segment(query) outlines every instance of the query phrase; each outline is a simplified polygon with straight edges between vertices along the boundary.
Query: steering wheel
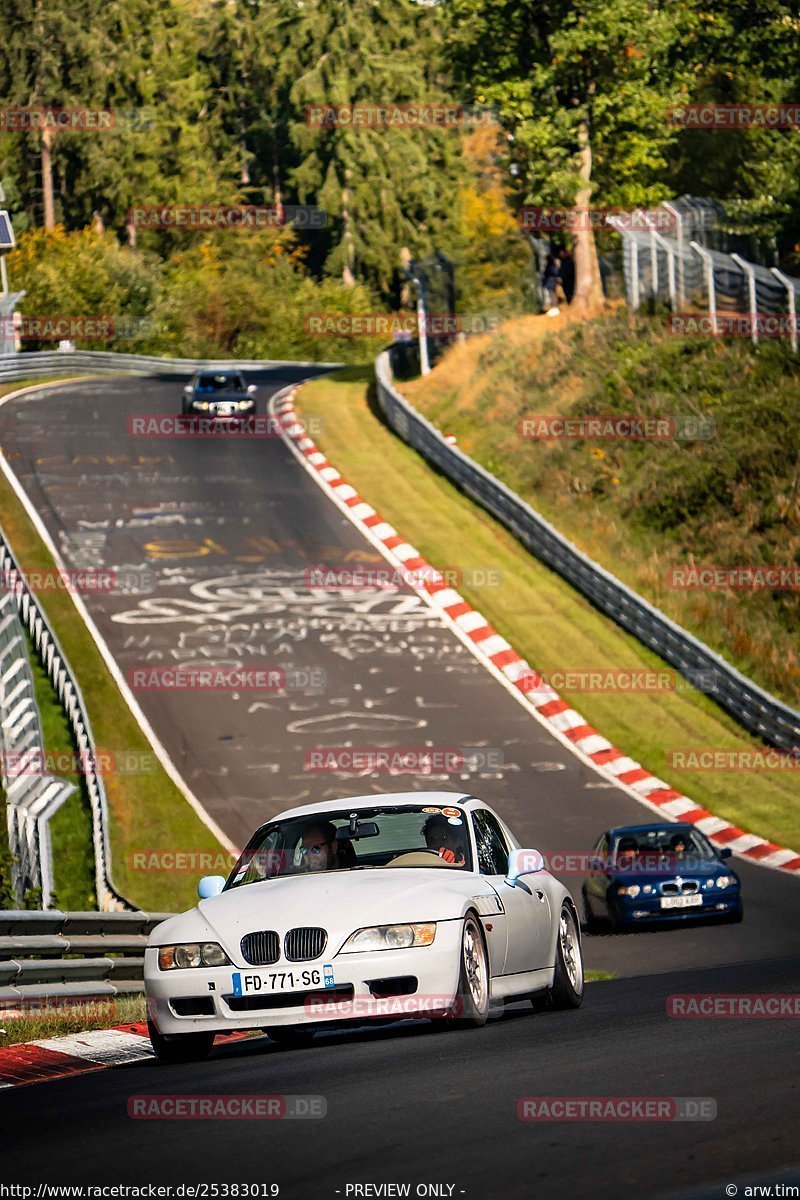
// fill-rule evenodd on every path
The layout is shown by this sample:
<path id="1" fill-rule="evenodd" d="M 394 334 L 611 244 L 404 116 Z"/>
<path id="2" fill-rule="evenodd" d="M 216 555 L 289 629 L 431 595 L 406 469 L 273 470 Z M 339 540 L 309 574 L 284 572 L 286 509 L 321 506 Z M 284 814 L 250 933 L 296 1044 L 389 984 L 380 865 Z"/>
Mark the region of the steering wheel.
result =
<path id="1" fill-rule="evenodd" d="M 448 865 L 444 860 L 440 858 L 437 851 L 428 849 L 422 849 L 414 851 L 403 852 L 384 866 L 436 866 L 447 867 Z"/>

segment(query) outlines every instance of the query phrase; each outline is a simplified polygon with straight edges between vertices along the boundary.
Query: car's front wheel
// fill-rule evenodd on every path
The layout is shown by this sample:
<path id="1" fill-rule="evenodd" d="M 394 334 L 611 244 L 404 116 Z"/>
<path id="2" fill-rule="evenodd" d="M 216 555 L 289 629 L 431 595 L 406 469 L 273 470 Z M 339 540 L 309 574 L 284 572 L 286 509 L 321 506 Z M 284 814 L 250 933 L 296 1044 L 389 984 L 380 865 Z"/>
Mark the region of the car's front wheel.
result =
<path id="1" fill-rule="evenodd" d="M 581 1005 L 584 991 L 584 973 L 579 931 L 574 911 L 570 904 L 563 903 L 560 914 L 556 945 L 556 956 L 553 987 L 549 990 L 552 1008 L 576 1008 Z"/>
<path id="2" fill-rule="evenodd" d="M 152 1022 L 148 1019 L 148 1031 L 155 1055 L 161 1061 L 167 1063 L 183 1063 L 203 1060 L 207 1058 L 213 1044 L 214 1034 L 199 1032 L 168 1036 L 160 1034 Z"/>
<path id="3" fill-rule="evenodd" d="M 477 918 L 471 912 L 465 919 L 461 941 L 459 984 L 455 1015 L 461 1025 L 474 1027 L 484 1026 L 488 1018 L 490 985 L 488 955 L 482 929 Z"/>

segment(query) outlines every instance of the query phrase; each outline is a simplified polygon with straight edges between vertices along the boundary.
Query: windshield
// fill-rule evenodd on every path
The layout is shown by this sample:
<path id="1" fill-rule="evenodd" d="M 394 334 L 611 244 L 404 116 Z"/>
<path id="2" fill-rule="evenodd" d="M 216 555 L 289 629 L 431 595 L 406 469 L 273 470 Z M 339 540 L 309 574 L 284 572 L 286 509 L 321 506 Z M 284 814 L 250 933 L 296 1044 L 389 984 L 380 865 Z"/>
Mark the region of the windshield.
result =
<path id="1" fill-rule="evenodd" d="M 635 833 L 625 833 L 617 837 L 614 848 L 614 856 L 617 864 L 635 861 L 644 866 L 649 863 L 656 869 L 661 861 L 672 864 L 677 859 L 682 861 L 691 859 L 707 861 L 716 857 L 714 850 L 703 834 L 695 830 L 681 827 L 664 829 L 639 830 Z"/>
<path id="2" fill-rule="evenodd" d="M 249 843 L 226 885 L 226 890 L 271 878 L 324 871 L 425 867 L 472 870 L 472 861 L 466 813 L 456 807 L 404 806 L 329 812 L 277 821 L 264 826 Z"/>
<path id="3" fill-rule="evenodd" d="M 196 390 L 209 392 L 218 391 L 244 390 L 243 380 L 238 374 L 224 373 L 202 375 L 197 379 Z"/>

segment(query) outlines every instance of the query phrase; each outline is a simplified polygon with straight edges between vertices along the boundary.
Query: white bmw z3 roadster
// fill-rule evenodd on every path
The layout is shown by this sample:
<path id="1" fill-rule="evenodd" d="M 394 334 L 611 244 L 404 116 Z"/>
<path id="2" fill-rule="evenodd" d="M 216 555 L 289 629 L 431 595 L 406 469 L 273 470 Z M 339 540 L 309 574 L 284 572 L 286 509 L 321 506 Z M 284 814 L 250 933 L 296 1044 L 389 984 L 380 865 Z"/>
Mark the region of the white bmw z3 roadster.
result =
<path id="1" fill-rule="evenodd" d="M 258 828 L 228 879 L 213 875 L 200 880 L 198 906 L 159 925 L 149 937 L 144 973 L 150 1035 L 157 1057 L 170 1062 L 206 1057 L 217 1033 L 257 1028 L 286 1044 L 303 1044 L 319 1029 L 373 1021 L 428 1018 L 441 1025 L 481 1025 L 506 1002 L 529 998 L 537 1005 L 578 1008 L 583 997 L 584 981 L 578 916 L 568 889 L 546 871 L 539 851 L 522 848 L 501 817 L 475 796 L 446 792 L 417 792 L 353 797 L 288 810 Z"/>

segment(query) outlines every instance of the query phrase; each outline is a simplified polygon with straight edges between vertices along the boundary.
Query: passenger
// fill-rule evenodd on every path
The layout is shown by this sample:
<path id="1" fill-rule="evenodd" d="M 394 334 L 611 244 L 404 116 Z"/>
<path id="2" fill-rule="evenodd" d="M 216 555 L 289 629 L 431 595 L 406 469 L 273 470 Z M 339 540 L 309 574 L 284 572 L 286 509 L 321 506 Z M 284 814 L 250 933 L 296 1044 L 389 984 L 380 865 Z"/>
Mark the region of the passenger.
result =
<path id="1" fill-rule="evenodd" d="M 428 818 L 423 827 L 422 832 L 428 849 L 435 852 L 444 861 L 455 866 L 463 866 L 466 862 L 466 851 L 463 825 L 451 825 L 448 818 L 440 814 L 434 814 Z"/>

